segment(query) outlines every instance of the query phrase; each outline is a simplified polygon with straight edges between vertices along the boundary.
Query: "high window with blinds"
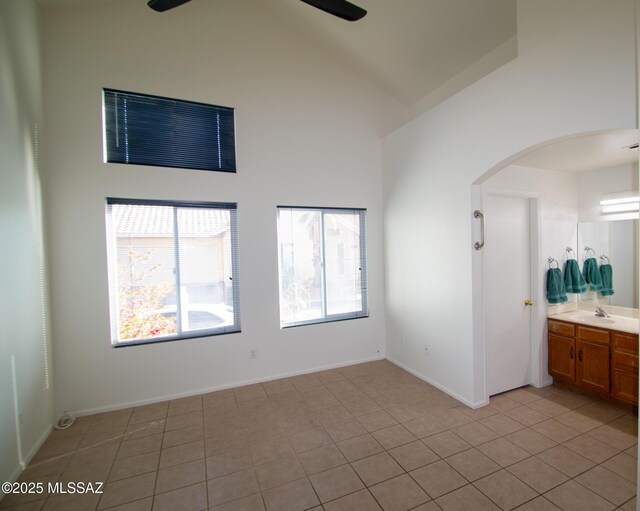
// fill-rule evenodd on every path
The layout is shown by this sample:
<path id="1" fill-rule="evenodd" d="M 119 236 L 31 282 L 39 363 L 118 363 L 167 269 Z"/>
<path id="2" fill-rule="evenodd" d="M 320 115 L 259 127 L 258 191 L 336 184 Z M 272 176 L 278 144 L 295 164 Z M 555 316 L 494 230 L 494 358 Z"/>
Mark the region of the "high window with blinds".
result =
<path id="1" fill-rule="evenodd" d="M 110 290 L 110 305 L 113 345 L 120 346 L 240 332 L 240 324 L 236 205 L 232 204 L 133 200 L 108 198 L 106 215 Z"/>
<path id="2" fill-rule="evenodd" d="M 280 290 L 280 322 L 282 328 L 301 325 L 364 317 L 368 316 L 365 241 L 365 209 L 336 209 L 289 207 L 278 207 L 279 286 Z"/>
<path id="3" fill-rule="evenodd" d="M 103 100 L 104 162 L 132 164 L 228 172 L 236 172 L 235 143 L 235 117 L 233 108 L 108 89 L 103 89 Z"/>

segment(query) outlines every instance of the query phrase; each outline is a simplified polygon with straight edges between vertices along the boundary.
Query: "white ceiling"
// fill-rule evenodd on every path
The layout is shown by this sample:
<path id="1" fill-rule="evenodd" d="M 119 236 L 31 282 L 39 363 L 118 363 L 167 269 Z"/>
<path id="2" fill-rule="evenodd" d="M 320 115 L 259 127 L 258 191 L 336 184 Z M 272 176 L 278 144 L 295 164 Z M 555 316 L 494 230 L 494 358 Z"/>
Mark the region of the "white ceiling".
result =
<path id="1" fill-rule="evenodd" d="M 309 37 L 336 57 L 366 76 L 404 105 L 410 107 L 504 43 L 516 36 L 516 0 L 351 0 L 369 12 L 364 18 L 356 22 L 348 22 L 330 15 L 298 0 L 254 0 L 261 10 L 266 7 L 304 37 Z M 58 4 L 79 5 L 112 0 L 39 0 L 41 4 L 52 7 Z M 251 3 L 247 0 L 193 0 L 187 4 L 176 9 L 197 9 L 199 4 L 210 2 L 243 2 L 243 8 Z M 486 69 L 467 78 L 467 85 L 493 69 Z M 147 0 L 126 0 L 145 4 Z M 256 12 L 256 24 L 262 13 Z M 170 10 L 162 16 L 172 16 Z"/>
<path id="2" fill-rule="evenodd" d="M 282 17 L 294 23 L 301 31 L 327 47 L 331 52 L 364 74 L 406 106 L 412 105 L 464 70 L 479 59 L 516 35 L 516 0 L 351 0 L 369 12 L 362 20 L 351 23 L 336 18 L 297 0 L 267 0 L 270 7 Z"/>
<path id="3" fill-rule="evenodd" d="M 626 130 L 613 130 L 605 132 L 586 134 L 559 141 L 534 150 L 513 162 L 513 164 L 543 169 L 576 173 L 638 162 L 638 149 L 629 150 L 628 146 L 638 143 L 638 130 L 634 129 Z"/>

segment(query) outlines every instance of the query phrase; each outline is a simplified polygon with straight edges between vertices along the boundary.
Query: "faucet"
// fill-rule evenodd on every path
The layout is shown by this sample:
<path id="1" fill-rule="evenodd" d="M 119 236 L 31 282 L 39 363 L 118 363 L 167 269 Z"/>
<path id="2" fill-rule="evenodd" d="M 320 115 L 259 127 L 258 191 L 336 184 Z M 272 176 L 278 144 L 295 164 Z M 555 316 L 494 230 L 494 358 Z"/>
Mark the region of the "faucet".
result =
<path id="1" fill-rule="evenodd" d="M 597 305 L 595 311 L 595 316 L 600 317 L 609 317 L 609 314 L 601 307 L 603 306 Z"/>

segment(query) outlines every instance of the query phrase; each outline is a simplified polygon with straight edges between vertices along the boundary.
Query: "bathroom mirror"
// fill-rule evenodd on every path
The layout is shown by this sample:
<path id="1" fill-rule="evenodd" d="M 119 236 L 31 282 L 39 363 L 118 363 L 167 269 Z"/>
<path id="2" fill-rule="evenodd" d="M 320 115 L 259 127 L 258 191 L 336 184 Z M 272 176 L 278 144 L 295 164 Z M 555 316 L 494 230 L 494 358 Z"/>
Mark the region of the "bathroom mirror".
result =
<path id="1" fill-rule="evenodd" d="M 585 246 L 594 249 L 587 257 L 594 256 L 600 266 L 603 261 L 600 256 L 607 256 L 612 267 L 614 295 L 605 297 L 595 291 L 588 291 L 578 296 L 581 302 L 590 301 L 631 308 L 638 308 L 638 253 L 637 244 L 638 220 L 630 220 L 583 222 L 578 223 L 578 247 L 577 254 L 581 269 L 585 259 Z"/>

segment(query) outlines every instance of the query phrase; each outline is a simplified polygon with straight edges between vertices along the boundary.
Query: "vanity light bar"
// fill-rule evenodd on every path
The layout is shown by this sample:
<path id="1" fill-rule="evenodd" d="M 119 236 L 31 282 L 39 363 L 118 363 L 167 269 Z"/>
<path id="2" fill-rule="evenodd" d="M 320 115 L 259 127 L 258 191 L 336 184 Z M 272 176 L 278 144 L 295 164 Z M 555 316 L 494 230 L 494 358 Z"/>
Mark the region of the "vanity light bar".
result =
<path id="1" fill-rule="evenodd" d="M 624 193 L 605 195 L 600 202 L 602 214 L 621 213 L 635 212 L 639 211 L 640 199 L 638 192 L 626 192 Z"/>

